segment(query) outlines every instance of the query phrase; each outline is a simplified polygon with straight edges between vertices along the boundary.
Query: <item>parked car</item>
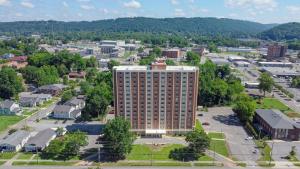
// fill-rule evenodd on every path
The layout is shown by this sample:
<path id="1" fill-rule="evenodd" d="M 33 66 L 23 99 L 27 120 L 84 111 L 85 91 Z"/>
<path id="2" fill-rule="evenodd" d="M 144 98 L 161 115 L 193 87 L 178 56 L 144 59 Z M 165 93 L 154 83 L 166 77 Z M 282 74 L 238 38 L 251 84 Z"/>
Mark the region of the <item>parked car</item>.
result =
<path id="1" fill-rule="evenodd" d="M 211 125 L 207 122 L 203 122 L 202 125 Z"/>
<path id="2" fill-rule="evenodd" d="M 245 138 L 245 140 L 253 140 L 253 137 L 252 137 L 248 136 L 250 137 Z"/>
<path id="3" fill-rule="evenodd" d="M 198 114 L 198 116 L 203 116 L 203 114 Z"/>

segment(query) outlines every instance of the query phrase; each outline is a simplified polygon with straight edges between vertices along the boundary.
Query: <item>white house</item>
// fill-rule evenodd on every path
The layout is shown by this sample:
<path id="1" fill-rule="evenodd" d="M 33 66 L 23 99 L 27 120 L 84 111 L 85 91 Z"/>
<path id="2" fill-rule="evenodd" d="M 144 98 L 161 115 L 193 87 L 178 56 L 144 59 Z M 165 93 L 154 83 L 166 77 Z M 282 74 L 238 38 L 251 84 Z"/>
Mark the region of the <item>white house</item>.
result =
<path id="1" fill-rule="evenodd" d="M 19 104 L 18 104 L 13 101 L 9 100 L 5 100 L 5 101 L 0 102 L 0 115 L 15 115 L 21 113 L 21 108 L 20 110 Z"/>
<path id="2" fill-rule="evenodd" d="M 35 152 L 44 150 L 50 143 L 51 141 L 55 139 L 57 135 L 55 131 L 52 129 L 48 129 L 41 131 L 34 136 L 30 138 L 26 144 L 24 146 L 24 151 L 27 152 Z"/>
<path id="3" fill-rule="evenodd" d="M 72 106 L 68 105 L 56 105 L 53 111 L 53 118 L 62 119 L 74 119 L 78 118 L 81 114 L 81 110 L 76 110 L 76 108 Z"/>
<path id="4" fill-rule="evenodd" d="M 2 140 L 0 142 L 0 151 L 5 152 L 16 152 L 22 149 L 23 145 L 24 146 L 31 136 L 31 133 L 27 131 L 21 130 L 15 132 L 10 135 L 9 135 Z"/>

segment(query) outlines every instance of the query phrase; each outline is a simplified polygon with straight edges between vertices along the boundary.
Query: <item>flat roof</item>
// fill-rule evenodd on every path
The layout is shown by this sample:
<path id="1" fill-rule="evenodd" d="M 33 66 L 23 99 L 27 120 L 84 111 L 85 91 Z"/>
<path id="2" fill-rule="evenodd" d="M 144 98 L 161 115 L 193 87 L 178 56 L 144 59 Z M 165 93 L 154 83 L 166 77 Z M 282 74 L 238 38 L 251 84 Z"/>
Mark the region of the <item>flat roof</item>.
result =
<path id="1" fill-rule="evenodd" d="M 114 70 L 121 71 L 143 71 L 150 70 L 149 67 L 150 66 L 116 66 L 115 65 Z M 181 71 L 179 70 L 186 71 L 194 71 L 198 70 L 198 68 L 193 66 L 166 66 L 166 71 Z M 161 71 L 163 70 L 158 70 L 160 71 Z M 156 71 L 157 71 L 157 70 L 153 70 Z"/>

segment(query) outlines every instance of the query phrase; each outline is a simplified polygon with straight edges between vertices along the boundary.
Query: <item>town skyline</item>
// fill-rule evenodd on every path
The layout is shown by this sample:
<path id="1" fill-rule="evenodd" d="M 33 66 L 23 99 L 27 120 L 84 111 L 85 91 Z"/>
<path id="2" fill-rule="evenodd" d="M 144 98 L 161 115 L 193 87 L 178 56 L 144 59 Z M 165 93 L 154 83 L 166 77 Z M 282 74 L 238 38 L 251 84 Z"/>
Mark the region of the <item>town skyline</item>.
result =
<path id="1" fill-rule="evenodd" d="M 67 0 L 62 1 L 56 0 L 51 1 L 49 0 L 0 0 L 0 19 L 2 22 L 23 21 L 49 20 L 68 21 L 88 21 L 119 18 L 130 17 L 140 17 L 163 18 L 185 17 L 189 18 L 194 17 L 207 17 L 226 18 L 253 21 L 263 23 L 275 23 L 300 22 L 300 17 L 296 14 L 300 12 L 300 3 L 295 0 L 226 0 L 214 0 L 210 1 L 206 0 L 168 0 L 160 1 L 156 0 L 152 1 L 140 0 L 116 0 L 112 3 L 107 0 L 77 0 L 73 1 Z"/>

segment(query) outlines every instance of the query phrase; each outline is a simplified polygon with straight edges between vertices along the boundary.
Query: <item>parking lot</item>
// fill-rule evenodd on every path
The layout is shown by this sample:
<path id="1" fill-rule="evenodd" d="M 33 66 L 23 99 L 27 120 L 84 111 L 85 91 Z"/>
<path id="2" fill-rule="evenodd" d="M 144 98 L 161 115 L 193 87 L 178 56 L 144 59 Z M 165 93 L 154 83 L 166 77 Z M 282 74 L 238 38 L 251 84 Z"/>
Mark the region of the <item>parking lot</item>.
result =
<path id="1" fill-rule="evenodd" d="M 295 146 L 296 148 L 296 154 L 298 159 L 300 159 L 300 142 L 295 142 L 279 141 L 275 140 L 274 143 L 273 141 L 269 141 L 268 144 L 271 148 L 273 143 L 274 145 L 273 146 L 272 157 L 274 161 L 288 161 L 284 158 L 287 156 L 288 156 L 292 148 L 292 146 Z"/>
<path id="2" fill-rule="evenodd" d="M 247 161 L 251 164 L 256 162 L 255 161 L 259 159 L 259 153 L 254 153 L 254 151 L 257 151 L 255 143 L 251 140 L 246 140 L 247 137 L 249 137 L 239 120 L 234 114 L 231 108 L 225 107 L 220 107 L 216 108 L 209 108 L 209 112 L 200 112 L 204 115 L 196 117 L 200 119 L 201 123 L 206 122 L 210 125 L 203 125 L 205 131 L 212 132 L 224 132 L 230 151 L 231 155 L 237 159 L 243 161 Z"/>

